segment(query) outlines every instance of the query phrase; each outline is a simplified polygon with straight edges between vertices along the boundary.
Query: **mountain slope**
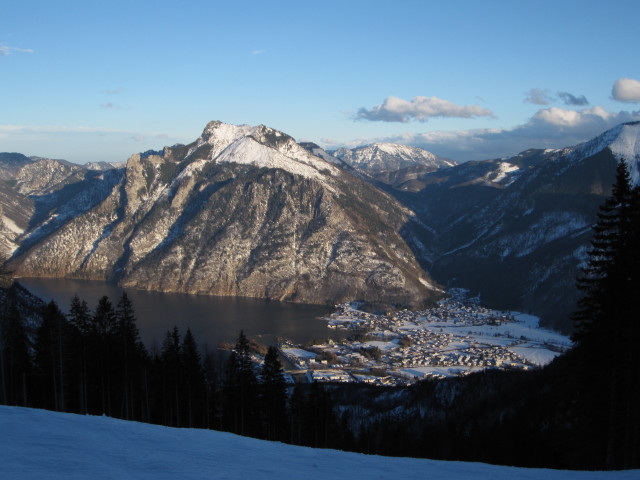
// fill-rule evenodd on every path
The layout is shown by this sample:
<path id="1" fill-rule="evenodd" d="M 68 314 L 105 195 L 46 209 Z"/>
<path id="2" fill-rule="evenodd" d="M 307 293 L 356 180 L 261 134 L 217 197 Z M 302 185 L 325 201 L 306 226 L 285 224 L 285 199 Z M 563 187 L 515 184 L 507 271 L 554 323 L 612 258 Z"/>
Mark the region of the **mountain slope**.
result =
<path id="1" fill-rule="evenodd" d="M 0 155 L 0 180 L 10 181 L 14 179 L 17 174 L 25 165 L 29 165 L 33 160 L 26 156 L 18 153 L 1 152 Z"/>
<path id="2" fill-rule="evenodd" d="M 386 143 L 376 143 L 352 149 L 341 148 L 333 152 L 333 156 L 352 168 L 369 176 L 378 181 L 400 190 L 416 191 L 425 186 L 417 178 L 427 173 L 454 166 L 456 162 L 436 156 L 432 153 L 422 149 L 398 144 Z"/>
<path id="3" fill-rule="evenodd" d="M 383 457 L 322 449 L 314 449 L 264 441 L 211 430 L 179 429 L 99 417 L 68 414 L 16 407 L 0 406 L 0 423 L 3 433 L 0 437 L 0 462 L 5 480 L 105 478 L 150 479 L 191 479 L 214 478 L 237 479 L 258 478 L 283 480 L 304 478 L 309 480 L 318 479 L 350 480 L 355 478 L 404 479 L 464 479 L 492 478 L 496 480 L 517 478 L 522 480 L 545 478 L 549 480 L 596 479 L 624 480 L 637 478 L 638 471 L 589 472 L 515 468 L 464 462 L 449 462 L 420 459 Z"/>
<path id="4" fill-rule="evenodd" d="M 353 167 L 357 169 L 374 173 L 399 170 L 403 168 L 420 165 L 435 170 L 440 168 L 454 166 L 456 162 L 439 157 L 425 150 L 419 148 L 396 144 L 388 143 L 376 143 L 352 149 L 340 148 L 333 153 L 333 155 Z"/>
<path id="5" fill-rule="evenodd" d="M 123 285 L 152 290 L 259 297 L 310 303 L 329 303 L 357 299 L 416 307 L 434 295 L 434 290 L 399 233 L 412 217 L 390 196 L 305 150 L 287 135 L 264 126 L 234 126 L 212 121 L 192 145 L 167 147 L 163 151 L 131 156 L 121 179 L 99 204 L 23 246 L 11 262 L 18 273 L 27 276 L 56 276 L 117 280 Z"/>
<path id="6" fill-rule="evenodd" d="M 519 309 L 540 315 L 546 325 L 568 331 L 570 327 L 569 317 L 579 296 L 574 282 L 588 248 L 599 205 L 609 193 L 614 179 L 616 163 L 620 159 L 627 161 L 637 184 L 638 178 L 640 123 L 621 125 L 584 144 L 560 150 L 530 150 L 512 158 L 468 163 L 429 174 L 422 179 L 426 187 L 416 194 L 403 193 L 397 194 L 417 212 L 421 220 L 435 230 L 435 251 L 431 272 L 441 283 L 466 287 L 481 293 L 483 301 L 495 307 Z"/>

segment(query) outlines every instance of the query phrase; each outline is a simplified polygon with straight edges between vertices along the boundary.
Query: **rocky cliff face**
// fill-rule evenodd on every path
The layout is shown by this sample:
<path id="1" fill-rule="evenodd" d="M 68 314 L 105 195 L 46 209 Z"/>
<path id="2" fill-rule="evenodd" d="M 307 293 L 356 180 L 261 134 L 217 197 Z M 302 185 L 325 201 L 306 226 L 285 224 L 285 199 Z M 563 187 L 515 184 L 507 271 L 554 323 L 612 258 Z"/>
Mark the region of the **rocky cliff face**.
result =
<path id="1" fill-rule="evenodd" d="M 212 121 L 195 143 L 132 156 L 118 182 L 102 183 L 112 188 L 96 205 L 25 243 L 11 264 L 20 275 L 118 280 L 122 285 L 153 290 L 258 297 L 314 303 L 331 303 L 354 299 L 417 307 L 437 294 L 398 232 L 412 222 L 412 214 L 391 197 L 302 148 L 290 136 L 266 127 L 233 126 Z"/>

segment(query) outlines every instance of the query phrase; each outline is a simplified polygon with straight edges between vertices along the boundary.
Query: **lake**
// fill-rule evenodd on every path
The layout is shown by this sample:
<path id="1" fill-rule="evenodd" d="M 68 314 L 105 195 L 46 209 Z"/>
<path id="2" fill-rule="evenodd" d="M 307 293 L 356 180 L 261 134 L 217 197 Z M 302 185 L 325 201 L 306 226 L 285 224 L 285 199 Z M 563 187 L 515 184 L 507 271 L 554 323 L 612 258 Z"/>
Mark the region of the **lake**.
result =
<path id="1" fill-rule="evenodd" d="M 321 318 L 333 310 L 325 306 L 296 304 L 248 298 L 207 296 L 172 293 L 153 292 L 122 288 L 108 282 L 43 278 L 20 278 L 19 282 L 34 294 L 47 302 L 54 300 L 63 312 L 68 313 L 71 300 L 75 294 L 87 302 L 91 310 L 95 309 L 99 299 L 106 294 L 115 307 L 125 290 L 133 304 L 141 336 L 148 348 L 160 347 L 168 330 L 177 326 L 183 335 L 189 327 L 200 345 L 214 347 L 220 342 L 236 342 L 241 328 L 251 338 L 266 345 L 276 344 L 276 337 L 283 337 L 296 343 L 303 343 L 318 338 L 338 338 L 345 335 L 328 328 L 327 321 Z"/>

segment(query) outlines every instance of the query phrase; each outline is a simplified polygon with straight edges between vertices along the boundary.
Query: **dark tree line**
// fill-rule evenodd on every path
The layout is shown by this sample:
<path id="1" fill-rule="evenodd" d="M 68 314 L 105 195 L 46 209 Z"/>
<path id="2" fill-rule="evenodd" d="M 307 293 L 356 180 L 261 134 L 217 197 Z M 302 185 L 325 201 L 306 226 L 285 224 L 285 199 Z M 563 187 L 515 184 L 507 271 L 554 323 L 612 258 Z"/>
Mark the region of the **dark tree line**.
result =
<path id="1" fill-rule="evenodd" d="M 53 300 L 43 308 L 41 325 L 30 339 L 14 302 L 9 301 L 0 318 L 0 403 L 84 414 L 101 415 L 178 427 L 213 428 L 266 439 L 319 447 L 342 446 L 336 439 L 337 422 L 329 395 L 318 385 L 291 386 L 286 383 L 277 348 L 269 346 L 261 366 L 255 361 L 251 344 L 242 331 L 231 353 L 204 351 L 203 355 L 189 328 L 182 336 L 177 326 L 167 332 L 159 352 L 149 353 L 140 338 L 133 306 L 125 292 L 115 307 L 106 296 L 102 297 L 93 311 L 77 295 L 72 299 L 69 315 L 63 314 Z"/>
<path id="2" fill-rule="evenodd" d="M 581 383 L 584 387 L 580 405 L 597 435 L 601 463 L 608 468 L 640 467 L 640 303 L 637 296 L 640 292 L 640 187 L 632 188 L 628 169 L 625 162 L 620 161 L 611 195 L 600 208 L 598 223 L 595 227 L 589 259 L 578 284 L 584 295 L 574 316 L 576 323 L 574 358 L 577 372 L 582 373 Z"/>

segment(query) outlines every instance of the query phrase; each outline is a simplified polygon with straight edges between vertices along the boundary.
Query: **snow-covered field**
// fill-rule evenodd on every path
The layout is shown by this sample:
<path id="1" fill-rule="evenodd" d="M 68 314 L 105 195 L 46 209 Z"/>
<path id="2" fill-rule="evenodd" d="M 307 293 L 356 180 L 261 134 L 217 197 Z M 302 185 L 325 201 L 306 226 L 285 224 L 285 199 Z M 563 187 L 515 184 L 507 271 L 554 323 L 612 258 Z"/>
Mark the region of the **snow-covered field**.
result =
<path id="1" fill-rule="evenodd" d="M 453 480 L 476 479 L 508 480 L 527 479 L 561 480 L 584 479 L 638 480 L 640 471 L 594 472 L 562 471 L 495 466 L 477 463 L 448 462 L 419 459 L 370 456 L 345 452 L 298 447 L 242 437 L 226 433 L 204 430 L 171 428 L 100 417 L 83 416 L 16 407 L 0 406 L 0 478 L 4 480 L 89 479 L 209 479 L 251 479 L 276 480 L 299 479 L 311 480 L 404 479 Z"/>

